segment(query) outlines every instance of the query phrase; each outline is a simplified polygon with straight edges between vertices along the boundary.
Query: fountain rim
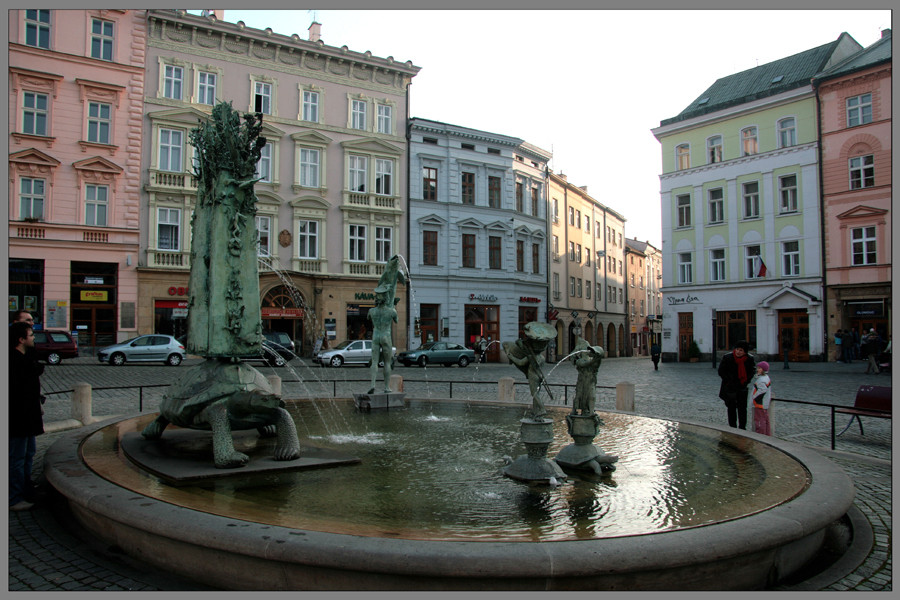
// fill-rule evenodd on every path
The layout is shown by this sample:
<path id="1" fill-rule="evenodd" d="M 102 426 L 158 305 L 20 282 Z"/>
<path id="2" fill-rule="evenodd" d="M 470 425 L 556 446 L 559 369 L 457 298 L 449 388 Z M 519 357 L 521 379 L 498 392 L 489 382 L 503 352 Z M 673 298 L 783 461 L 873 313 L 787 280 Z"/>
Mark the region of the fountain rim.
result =
<path id="1" fill-rule="evenodd" d="M 420 576 L 454 578 L 465 572 L 465 578 L 558 578 L 606 575 L 721 561 L 772 550 L 819 532 L 850 510 L 855 488 L 846 473 L 814 450 L 789 442 L 749 432 L 743 434 L 773 446 L 801 463 L 810 474 L 810 484 L 802 494 L 767 510 L 728 521 L 682 529 L 616 537 L 546 542 L 471 540 L 454 541 L 375 537 L 294 529 L 258 523 L 192 510 L 122 488 L 92 472 L 80 458 L 80 444 L 100 428 L 143 415 L 139 413 L 125 417 L 119 416 L 65 434 L 46 451 L 43 468 L 49 482 L 74 505 L 75 512 L 86 511 L 125 528 L 217 551 L 234 552 L 249 557 L 328 569 L 344 569 L 356 564 L 365 564 L 367 572 L 404 577 Z M 686 420 L 678 422 L 734 433 L 734 429 Z M 601 560 L 603 556 L 616 557 L 610 561 Z"/>

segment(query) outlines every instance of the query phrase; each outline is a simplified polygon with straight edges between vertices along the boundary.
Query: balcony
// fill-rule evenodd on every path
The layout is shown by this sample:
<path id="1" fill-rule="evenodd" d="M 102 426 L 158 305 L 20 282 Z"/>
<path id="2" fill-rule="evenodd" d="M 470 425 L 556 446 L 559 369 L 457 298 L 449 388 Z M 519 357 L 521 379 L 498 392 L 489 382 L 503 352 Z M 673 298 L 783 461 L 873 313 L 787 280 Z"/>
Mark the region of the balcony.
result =
<path id="1" fill-rule="evenodd" d="M 159 250 L 147 249 L 147 267 L 186 270 L 190 270 L 190 257 L 189 253 L 169 250 Z"/>
<path id="2" fill-rule="evenodd" d="M 197 179 L 192 173 L 180 172 L 160 171 L 151 169 L 149 172 L 150 178 L 147 188 L 149 190 L 177 192 L 194 194 L 197 190 Z"/>
<path id="3" fill-rule="evenodd" d="M 326 271 L 326 261 L 323 259 L 292 259 L 293 266 L 293 270 L 303 273 L 312 273 L 310 274 L 322 273 Z"/>
<path id="4" fill-rule="evenodd" d="M 344 204 L 349 207 L 373 208 L 387 210 L 393 212 L 399 212 L 399 198 L 394 196 L 384 196 L 370 193 L 343 191 L 344 200 Z"/>
<path id="5" fill-rule="evenodd" d="M 8 229 L 10 241 L 19 240 L 38 240 L 47 243 L 59 242 L 72 243 L 81 243 L 107 245 L 134 245 L 136 250 L 139 234 L 137 229 L 128 229 L 113 227 L 100 227 L 84 225 L 55 223 L 31 219 L 27 221 L 10 221 Z"/>

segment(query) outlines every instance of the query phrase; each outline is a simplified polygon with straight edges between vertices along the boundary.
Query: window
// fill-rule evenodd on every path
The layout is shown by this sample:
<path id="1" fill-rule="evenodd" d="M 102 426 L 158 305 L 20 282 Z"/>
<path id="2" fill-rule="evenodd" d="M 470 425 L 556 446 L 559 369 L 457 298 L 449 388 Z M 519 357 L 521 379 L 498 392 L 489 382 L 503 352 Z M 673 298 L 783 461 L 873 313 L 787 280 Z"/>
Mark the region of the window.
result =
<path id="1" fill-rule="evenodd" d="M 576 293 L 577 297 L 582 297 L 583 284 L 583 280 L 581 278 L 577 278 L 579 279 L 576 279 Z"/>
<path id="2" fill-rule="evenodd" d="M 272 114 L 272 85 L 269 83 L 259 82 L 255 82 L 254 107 L 255 112 L 259 112 L 265 114 Z"/>
<path id="3" fill-rule="evenodd" d="M 582 259 L 582 247 L 580 244 L 576 244 L 575 257 L 575 261 L 579 263 L 581 263 Z"/>
<path id="4" fill-rule="evenodd" d="M 198 102 L 202 104 L 214 105 L 216 100 L 216 74 L 202 71 L 198 73 Z"/>
<path id="5" fill-rule="evenodd" d="M 300 221 L 298 224 L 298 257 L 302 259 L 318 259 L 318 221 Z"/>
<path id="6" fill-rule="evenodd" d="M 164 65 L 164 88 L 163 93 L 164 97 L 178 100 L 182 100 L 183 76 L 183 68 L 179 66 L 169 65 Z"/>
<path id="7" fill-rule="evenodd" d="M 157 249 L 179 251 L 180 249 L 180 232 L 181 210 L 173 208 L 164 208 L 160 207 L 158 210 L 158 217 L 157 221 L 158 231 Z"/>
<path id="8" fill-rule="evenodd" d="M 50 10 L 41 10 L 29 9 L 25 11 L 25 30 L 26 34 L 25 41 L 25 45 L 36 47 L 50 49 Z"/>
<path id="9" fill-rule="evenodd" d="M 761 248 L 759 245 L 753 245 L 745 247 L 745 279 L 753 279 L 758 277 L 760 272 Z"/>
<path id="10" fill-rule="evenodd" d="M 618 288 L 618 303 L 620 304 L 624 304 L 624 295 L 623 288 L 619 287 L 621 288 Z"/>
<path id="11" fill-rule="evenodd" d="M 492 208 L 500 208 L 501 204 L 501 178 L 494 176 L 488 176 L 488 196 L 489 206 Z"/>
<path id="12" fill-rule="evenodd" d="M 88 116 L 88 141 L 103 144 L 110 144 L 111 109 L 111 105 L 103 103 L 90 102 Z"/>
<path id="13" fill-rule="evenodd" d="M 797 189 L 797 184 L 796 175 L 783 176 L 779 178 L 779 189 L 781 201 L 781 213 L 795 212 L 798 210 Z"/>
<path id="14" fill-rule="evenodd" d="M 261 179 L 264 182 L 272 182 L 272 143 L 267 143 L 261 148 L 260 157 L 256 169 L 256 177 Z"/>
<path id="15" fill-rule="evenodd" d="M 367 192 L 367 157 L 354 155 L 349 155 L 349 191 L 356 192 Z"/>
<path id="16" fill-rule="evenodd" d="M 852 257 L 852 266 L 873 265 L 877 263 L 876 256 L 876 228 L 872 226 L 851 229 Z"/>
<path id="17" fill-rule="evenodd" d="M 300 185 L 304 187 L 319 188 L 320 157 L 320 151 L 316 149 L 304 148 L 300 148 L 299 181 Z M 365 157 L 350 156 L 350 173 L 351 179 L 350 190 L 355 192 L 354 183 L 354 175 L 355 163 L 354 159 L 362 158 L 363 162 L 362 171 L 363 173 L 360 180 L 364 186 L 365 180 Z"/>
<path id="18" fill-rule="evenodd" d="M 366 261 L 366 225 L 349 225 L 349 261 L 362 262 Z"/>
<path id="19" fill-rule="evenodd" d="M 437 249 L 438 231 L 426 230 L 423 233 L 423 262 L 425 265 L 438 266 L 437 255 L 438 247 Z"/>
<path id="20" fill-rule="evenodd" d="M 874 155 L 866 155 L 852 158 L 849 161 L 850 185 L 850 189 L 858 189 L 874 186 Z"/>
<path id="21" fill-rule="evenodd" d="M 312 122 L 318 122 L 319 104 L 319 96 L 318 92 L 306 90 L 303 91 L 302 110 L 302 120 Z"/>
<path id="22" fill-rule="evenodd" d="M 635 317 L 636 311 L 636 301 L 633 297 L 631 300 L 631 314 L 632 318 Z"/>
<path id="23" fill-rule="evenodd" d="M 559 273 L 553 272 L 553 287 L 552 291 L 554 299 L 560 299 L 560 282 Z"/>
<path id="24" fill-rule="evenodd" d="M 678 227 L 691 227 L 691 199 L 690 195 L 679 195 L 676 197 L 677 215 L 677 219 Z"/>
<path id="25" fill-rule="evenodd" d="M 783 148 L 796 145 L 796 130 L 795 119 L 791 117 L 792 118 L 785 118 L 778 121 L 777 126 L 779 148 Z"/>
<path id="26" fill-rule="evenodd" d="M 257 252 L 259 256 L 269 256 L 271 253 L 270 238 L 270 226 L 271 220 L 269 216 L 255 216 L 257 235 Z"/>
<path id="27" fill-rule="evenodd" d="M 468 268 L 475 268 L 476 244 L 476 236 L 473 234 L 463 234 L 462 238 L 462 266 Z"/>
<path id="28" fill-rule="evenodd" d="M 715 163 L 722 162 L 723 158 L 723 153 L 722 136 L 712 136 L 707 141 L 707 154 L 709 163 Z"/>
<path id="29" fill-rule="evenodd" d="M 540 244 L 532 244 L 532 273 L 536 274 L 540 274 Z"/>
<path id="30" fill-rule="evenodd" d="M 86 185 L 85 206 L 85 225 L 105 227 L 107 225 L 108 195 L 109 190 L 108 186 Z"/>
<path id="31" fill-rule="evenodd" d="M 630 277 L 631 283 L 631 287 L 634 288 L 635 286 L 635 274 L 631 272 Z"/>
<path id="32" fill-rule="evenodd" d="M 474 144 L 466 143 L 462 143 L 461 142 L 460 147 L 465 150 L 469 150 L 473 151 L 475 150 L 475 146 Z"/>
<path id="33" fill-rule="evenodd" d="M 392 228 L 388 227 L 383 227 L 375 226 L 375 250 L 376 254 L 375 261 L 381 263 L 386 263 L 392 255 Z"/>
<path id="34" fill-rule="evenodd" d="M 569 260 L 571 261 L 575 261 L 575 243 L 571 240 L 569 243 Z"/>
<path id="35" fill-rule="evenodd" d="M 570 296 L 573 297 L 576 295 L 576 278 L 574 277 L 570 277 Z"/>
<path id="36" fill-rule="evenodd" d="M 590 217 L 586 215 L 585 214 L 584 221 L 584 231 L 588 233 L 590 233 L 591 230 L 590 225 Z"/>
<path id="37" fill-rule="evenodd" d="M 798 276 L 800 273 L 800 266 L 799 241 L 782 242 L 783 266 L 783 276 Z"/>
<path id="38" fill-rule="evenodd" d="M 48 95 L 30 92 L 25 92 L 23 96 L 23 133 L 44 136 L 48 134 L 47 123 L 48 125 Z"/>
<path id="39" fill-rule="evenodd" d="M 524 272 L 524 241 L 520 240 L 516 240 L 516 270 L 519 272 Z"/>
<path id="40" fill-rule="evenodd" d="M 45 185 L 46 183 L 44 179 L 22 178 L 20 181 L 20 219 L 43 219 L 43 211 L 45 200 Z"/>
<path id="41" fill-rule="evenodd" d="M 178 172 L 182 171 L 182 148 L 183 132 L 179 130 L 173 130 L 161 128 L 159 131 L 159 169 L 165 171 L 173 171 Z"/>
<path id="42" fill-rule="evenodd" d="M 516 206 L 516 211 L 520 212 L 524 212 L 524 185 L 520 182 L 516 182 L 515 190 Z"/>
<path id="43" fill-rule="evenodd" d="M 690 148 L 688 144 L 677 145 L 675 150 L 676 154 L 676 170 L 684 170 L 690 168 Z"/>
<path id="44" fill-rule="evenodd" d="M 436 200 L 437 192 L 437 168 L 429 167 L 423 167 L 423 199 L 428 200 Z"/>
<path id="45" fill-rule="evenodd" d="M 489 236 L 489 269 L 502 269 L 502 261 L 501 244 L 502 238 L 498 236 Z"/>
<path id="46" fill-rule="evenodd" d="M 351 128 L 361 130 L 366 130 L 367 103 L 363 100 L 352 100 L 351 117 Z"/>
<path id="47" fill-rule="evenodd" d="M 744 219 L 758 218 L 760 216 L 759 193 L 759 186 L 758 182 L 748 182 L 742 184 L 743 212 Z"/>
<path id="48" fill-rule="evenodd" d="M 385 134 L 392 134 L 392 107 L 389 105 L 378 104 L 377 107 L 377 132 Z"/>
<path id="49" fill-rule="evenodd" d="M 747 156 L 755 154 L 758 152 L 758 146 L 757 127 L 749 127 L 742 130 L 741 133 L 742 146 L 743 156 Z"/>
<path id="50" fill-rule="evenodd" d="M 712 189 L 708 191 L 709 217 L 709 223 L 722 223 L 724 220 L 724 209 L 723 190 L 719 188 L 717 189 Z"/>
<path id="51" fill-rule="evenodd" d="M 732 348 L 737 341 L 746 340 L 751 349 L 756 348 L 757 341 L 756 326 L 756 310 L 747 311 L 716 311 L 716 345 L 717 349 Z"/>
<path id="52" fill-rule="evenodd" d="M 475 174 L 471 172 L 462 172 L 461 177 L 461 200 L 463 204 L 474 204 L 475 200 Z"/>
<path id="53" fill-rule="evenodd" d="M 552 219 L 553 223 L 559 223 L 559 215 L 558 213 L 559 203 L 557 198 L 552 198 Z"/>
<path id="54" fill-rule="evenodd" d="M 725 249 L 714 249 L 710 251 L 710 281 L 725 281 Z"/>
<path id="55" fill-rule="evenodd" d="M 585 296 L 586 300 L 591 298 L 591 286 L 590 281 L 586 280 L 584 286 Z"/>
<path id="56" fill-rule="evenodd" d="M 107 61 L 111 61 L 113 57 L 113 31 L 114 23 L 97 19 L 92 19 L 92 26 L 91 49 L 91 57 Z"/>
<path id="57" fill-rule="evenodd" d="M 539 216 L 539 187 L 535 186 L 531 188 L 531 214 L 534 216 Z"/>
<path id="58" fill-rule="evenodd" d="M 376 159 L 375 186 L 375 193 L 379 195 L 390 196 L 393 192 L 392 182 L 393 166 L 394 162 L 390 159 Z"/>
<path id="59" fill-rule="evenodd" d="M 872 121 L 872 94 L 869 93 L 852 97 L 846 99 L 847 119 L 847 127 L 853 127 L 862 124 L 868 123 Z"/>
<path id="60" fill-rule="evenodd" d="M 568 218 L 569 224 L 570 226 L 574 226 L 575 222 L 575 210 L 573 206 L 569 206 L 568 211 Z"/>
<path id="61" fill-rule="evenodd" d="M 580 229 L 581 227 L 581 214 L 580 210 L 576 210 L 575 213 L 575 221 L 574 225 Z"/>
<path id="62" fill-rule="evenodd" d="M 678 253 L 678 283 L 683 284 L 693 283 L 692 272 L 691 253 Z"/>

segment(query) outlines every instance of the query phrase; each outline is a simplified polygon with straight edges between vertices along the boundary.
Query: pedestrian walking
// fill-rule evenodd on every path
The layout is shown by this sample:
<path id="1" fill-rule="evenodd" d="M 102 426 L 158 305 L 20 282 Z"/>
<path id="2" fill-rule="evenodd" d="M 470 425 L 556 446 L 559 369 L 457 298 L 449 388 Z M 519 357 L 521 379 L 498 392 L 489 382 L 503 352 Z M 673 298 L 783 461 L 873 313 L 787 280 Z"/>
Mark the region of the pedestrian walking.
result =
<path id="1" fill-rule="evenodd" d="M 654 369 L 658 371 L 661 354 L 660 346 L 655 342 L 651 347 L 651 358 L 654 365 Z"/>
<path id="2" fill-rule="evenodd" d="M 760 361 L 756 366 L 756 375 L 752 383 L 751 392 L 751 401 L 753 405 L 753 414 L 754 432 L 767 435 L 772 435 L 770 417 L 769 411 L 771 399 L 771 380 L 768 374 L 769 368 L 769 364 L 765 361 Z"/>
<path id="3" fill-rule="evenodd" d="M 881 351 L 882 342 L 880 337 L 873 327 L 865 338 L 863 349 L 867 356 L 867 368 L 865 373 L 880 373 L 880 368 L 878 364 L 878 357 Z"/>
<path id="4" fill-rule="evenodd" d="M 719 393 L 719 397 L 725 402 L 729 426 L 746 430 L 747 418 L 748 391 L 747 387 L 754 373 L 755 363 L 753 357 L 749 355 L 749 344 L 745 341 L 740 341 L 734 344 L 733 352 L 727 354 L 722 358 L 718 370 L 718 374 L 722 380 Z"/>
<path id="5" fill-rule="evenodd" d="M 33 461 L 36 450 L 36 436 L 44 433 L 42 415 L 40 377 L 43 371 L 43 366 L 26 353 L 34 347 L 34 336 L 32 328 L 28 323 L 17 322 L 10 325 L 10 339 L 9 404 L 9 510 L 18 511 L 27 510 L 33 507 L 34 491 L 34 484 L 31 479 Z"/>

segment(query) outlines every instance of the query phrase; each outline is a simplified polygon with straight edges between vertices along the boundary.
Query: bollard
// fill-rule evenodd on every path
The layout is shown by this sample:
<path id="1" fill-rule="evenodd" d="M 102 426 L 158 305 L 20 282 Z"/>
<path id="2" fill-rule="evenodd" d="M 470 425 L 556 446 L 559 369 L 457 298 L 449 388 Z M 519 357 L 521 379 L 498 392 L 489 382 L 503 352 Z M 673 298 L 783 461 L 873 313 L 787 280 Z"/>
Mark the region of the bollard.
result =
<path id="1" fill-rule="evenodd" d="M 621 382 L 616 385 L 616 410 L 627 412 L 634 412 L 634 393 L 635 387 L 633 383 L 627 382 Z"/>
<path id="2" fill-rule="evenodd" d="M 272 374 L 265 376 L 268 382 L 277 396 L 282 396 L 282 380 L 279 375 Z"/>
<path id="3" fill-rule="evenodd" d="M 94 422 L 92 415 L 92 388 L 90 384 L 82 382 L 74 384 L 72 399 L 72 418 L 86 425 Z"/>
<path id="4" fill-rule="evenodd" d="M 500 377 L 498 384 L 498 402 L 515 402 L 515 380 L 511 377 Z"/>
<path id="5" fill-rule="evenodd" d="M 403 392 L 404 386 L 403 376 L 401 375 L 392 374 L 390 377 L 389 387 L 392 392 L 398 393 Z"/>

